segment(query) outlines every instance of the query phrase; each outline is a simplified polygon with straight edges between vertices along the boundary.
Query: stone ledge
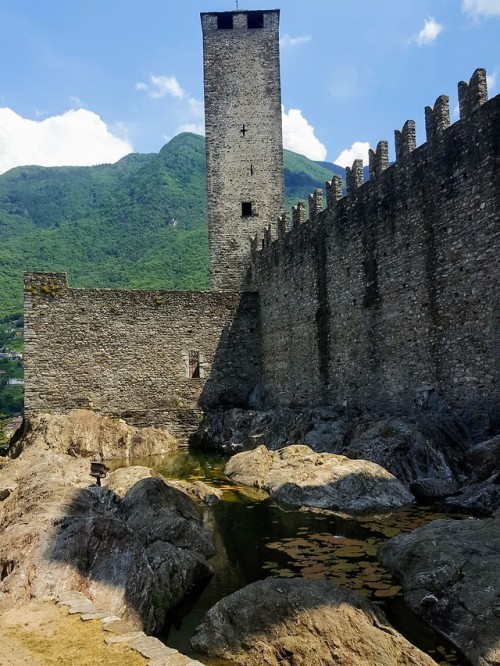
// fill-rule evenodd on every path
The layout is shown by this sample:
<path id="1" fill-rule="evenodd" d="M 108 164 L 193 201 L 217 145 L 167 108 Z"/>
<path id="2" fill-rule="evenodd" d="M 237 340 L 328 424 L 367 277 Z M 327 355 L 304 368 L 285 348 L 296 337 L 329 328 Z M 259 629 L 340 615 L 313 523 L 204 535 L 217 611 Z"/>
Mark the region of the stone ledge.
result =
<path id="1" fill-rule="evenodd" d="M 199 662 L 194 660 L 163 644 L 159 639 L 147 635 L 143 632 L 134 630 L 129 624 L 108 611 L 100 609 L 81 593 L 73 591 L 69 591 L 59 595 L 56 600 L 58 605 L 68 607 L 68 614 L 80 614 L 82 621 L 100 620 L 103 630 L 112 634 L 104 639 L 105 644 L 129 643 L 130 649 L 140 654 L 148 660 L 148 666 L 204 666 Z"/>

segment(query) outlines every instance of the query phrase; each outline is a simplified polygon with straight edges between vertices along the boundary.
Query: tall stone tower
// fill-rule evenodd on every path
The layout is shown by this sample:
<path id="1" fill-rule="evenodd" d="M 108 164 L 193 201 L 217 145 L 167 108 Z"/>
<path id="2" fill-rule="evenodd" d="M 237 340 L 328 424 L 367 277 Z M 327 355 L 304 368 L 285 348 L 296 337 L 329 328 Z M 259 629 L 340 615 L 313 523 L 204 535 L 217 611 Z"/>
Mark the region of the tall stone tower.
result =
<path id="1" fill-rule="evenodd" d="M 203 36 L 209 245 L 211 284 L 213 290 L 241 290 L 247 287 L 250 261 L 250 239 L 270 224 L 275 228 L 277 219 L 284 208 L 283 165 L 279 45 L 279 10 L 241 11 L 201 14 Z"/>

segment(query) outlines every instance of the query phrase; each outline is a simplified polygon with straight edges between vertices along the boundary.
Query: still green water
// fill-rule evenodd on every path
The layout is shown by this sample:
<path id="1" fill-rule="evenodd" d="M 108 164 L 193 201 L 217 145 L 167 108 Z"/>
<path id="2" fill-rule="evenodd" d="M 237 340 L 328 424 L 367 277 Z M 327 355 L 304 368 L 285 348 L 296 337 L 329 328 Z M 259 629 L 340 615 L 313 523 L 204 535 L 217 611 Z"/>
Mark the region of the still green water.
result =
<path id="1" fill-rule="evenodd" d="M 295 510 L 278 506 L 263 494 L 232 485 L 223 472 L 226 459 L 219 455 L 194 452 L 183 449 L 168 456 L 130 461 L 126 464 L 139 464 L 154 468 L 167 478 L 202 481 L 224 491 L 222 501 L 213 507 L 202 507 L 204 526 L 214 534 L 216 554 L 211 561 L 216 573 L 202 589 L 195 590 L 172 612 L 159 638 L 170 646 L 211 666 L 228 662 L 211 660 L 192 651 L 189 646 L 189 640 L 208 609 L 222 598 L 252 582 L 271 576 L 302 577 L 328 580 L 355 590 L 381 606 L 391 623 L 411 642 L 430 655 L 442 666 L 465 666 L 468 662 L 406 607 L 398 584 L 377 561 L 378 547 L 388 539 L 442 517 L 462 519 L 463 515 L 441 513 L 430 507 L 416 507 L 383 515 L 347 518 L 325 513 Z"/>

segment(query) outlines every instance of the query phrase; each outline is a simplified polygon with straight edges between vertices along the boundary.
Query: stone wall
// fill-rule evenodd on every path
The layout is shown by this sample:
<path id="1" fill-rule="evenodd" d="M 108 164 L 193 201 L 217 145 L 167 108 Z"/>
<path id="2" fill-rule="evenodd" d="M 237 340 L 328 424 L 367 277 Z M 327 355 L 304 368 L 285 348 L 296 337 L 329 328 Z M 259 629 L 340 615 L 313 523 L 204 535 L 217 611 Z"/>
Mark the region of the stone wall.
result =
<path id="1" fill-rule="evenodd" d="M 250 259 L 250 240 L 270 221 L 274 223 L 284 206 L 283 163 L 279 47 L 279 10 L 258 12 L 240 12 L 205 13 L 201 15 L 203 32 L 204 75 L 209 245 L 211 288 L 215 290 L 238 290 L 248 287 L 247 282 Z"/>
<path id="2" fill-rule="evenodd" d="M 221 404 L 246 405 L 247 398 L 260 376 L 258 313 L 258 296 L 252 293 L 129 291 L 98 289 L 68 289 L 65 274 L 41 274 L 25 275 L 25 411 L 28 416 L 35 411 L 63 411 L 76 407 L 84 407 L 119 416 L 137 425 L 167 425 L 175 434 L 186 435 L 197 427 L 201 408 Z"/>
<path id="3" fill-rule="evenodd" d="M 253 279 L 261 297 L 263 369 L 273 405 L 307 405 L 352 403 L 373 409 L 407 411 L 413 408 L 416 392 L 434 387 L 453 405 L 468 410 L 498 411 L 500 347 L 499 295 L 500 183 L 500 95 L 486 103 L 484 70 L 477 70 L 469 84 L 459 84 L 461 120 L 450 126 L 447 98 L 439 97 L 434 107 L 426 109 L 427 143 L 415 148 L 415 123 L 408 121 L 401 132 L 396 132 L 396 164 L 388 165 L 387 142 L 381 142 L 370 158 L 371 180 L 363 184 L 362 165 L 358 160 L 347 173 L 347 195 L 341 199 L 339 183 L 327 184 L 327 209 L 318 213 L 319 200 L 310 200 L 311 220 L 301 224 L 301 207 L 294 212 L 295 225 L 288 234 L 282 222 L 277 241 L 271 229 L 266 232 L 263 250 L 254 252 Z"/>

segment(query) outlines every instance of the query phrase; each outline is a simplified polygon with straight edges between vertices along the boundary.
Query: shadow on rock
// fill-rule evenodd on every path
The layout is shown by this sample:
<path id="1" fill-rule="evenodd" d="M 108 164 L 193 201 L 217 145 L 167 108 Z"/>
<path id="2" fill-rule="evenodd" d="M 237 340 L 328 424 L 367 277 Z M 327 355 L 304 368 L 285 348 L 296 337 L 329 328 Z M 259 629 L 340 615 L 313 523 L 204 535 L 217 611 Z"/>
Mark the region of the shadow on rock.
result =
<path id="1" fill-rule="evenodd" d="M 472 664 L 479 666 L 497 666 L 500 662 L 500 582 L 498 574 L 498 564 L 500 560 L 500 518 L 459 521 L 440 520 L 435 521 L 408 534 L 395 537 L 382 546 L 379 555 L 381 562 L 403 582 L 404 598 L 410 607 L 440 633 L 459 647 Z"/>
<path id="2" fill-rule="evenodd" d="M 211 656 L 227 659 L 232 663 L 244 666 L 279 666 L 283 664 L 306 664 L 310 666 L 351 666 L 355 664 L 359 666 L 433 666 L 436 662 L 411 644 L 393 629 L 380 610 L 351 591 L 324 581 L 273 578 L 253 583 L 217 603 L 207 614 L 191 642 L 194 649 Z"/>
<path id="3" fill-rule="evenodd" d="M 100 606 L 149 632 L 161 629 L 166 613 L 191 589 L 213 573 L 206 559 L 214 554 L 212 537 L 203 527 L 196 507 L 187 495 L 145 468 L 129 468 L 111 473 L 110 484 L 122 489 L 122 496 L 110 488 L 93 486 L 84 487 L 82 481 L 84 461 L 66 461 L 66 466 L 57 468 L 57 459 L 34 468 L 0 506 L 0 600 L 15 602 L 35 598 L 56 597 L 68 589 L 82 592 Z M 139 470 L 135 478 L 130 470 Z M 123 476 L 127 474 L 129 478 L 124 483 Z"/>

